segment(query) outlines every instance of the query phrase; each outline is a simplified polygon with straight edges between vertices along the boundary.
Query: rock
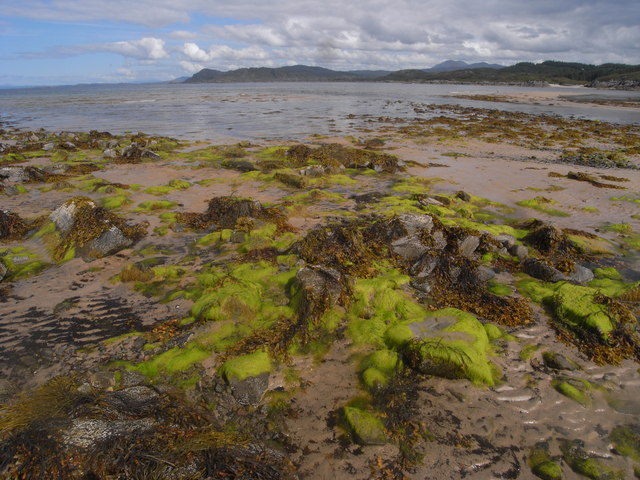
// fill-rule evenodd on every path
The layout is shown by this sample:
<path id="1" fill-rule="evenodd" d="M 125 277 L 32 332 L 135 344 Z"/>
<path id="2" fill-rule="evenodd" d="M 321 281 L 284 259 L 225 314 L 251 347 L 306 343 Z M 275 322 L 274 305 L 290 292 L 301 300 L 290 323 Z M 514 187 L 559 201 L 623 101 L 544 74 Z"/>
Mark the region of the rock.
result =
<path id="1" fill-rule="evenodd" d="M 92 387 L 101 390 L 106 390 L 115 387 L 116 383 L 116 378 L 114 372 L 104 371 L 97 371 L 99 372 L 94 372 L 89 375 L 88 381 Z"/>
<path id="2" fill-rule="evenodd" d="M 567 358 L 563 355 L 558 353 L 548 351 L 543 353 L 543 360 L 545 365 L 549 368 L 556 370 L 567 370 L 571 371 L 575 370 L 580 369 L 580 366 L 575 362 Z"/>
<path id="3" fill-rule="evenodd" d="M 77 208 L 77 203 L 69 200 L 55 210 L 49 215 L 49 219 L 54 222 L 57 230 L 63 233 L 65 233 L 71 230 L 75 223 L 75 215 Z M 95 203 L 91 202 L 92 205 L 96 207 Z"/>
<path id="4" fill-rule="evenodd" d="M 434 270 L 438 264 L 438 259 L 430 255 L 423 255 L 418 261 L 413 264 L 409 271 L 410 275 L 418 279 L 423 279 L 429 276 Z"/>
<path id="5" fill-rule="evenodd" d="M 315 177 L 323 175 L 326 171 L 325 167 L 321 165 L 312 165 L 304 168 L 299 171 L 299 174 L 304 176 L 308 176 Z"/>
<path id="6" fill-rule="evenodd" d="M 510 247 L 508 247 L 508 252 L 512 255 L 517 257 L 520 261 L 524 261 L 528 256 L 529 252 L 528 247 L 527 247 L 523 245 L 517 245 L 515 244 Z"/>
<path id="7" fill-rule="evenodd" d="M 143 150 L 143 149 L 139 147 L 136 143 L 133 143 L 123 149 L 121 153 L 122 158 L 133 159 L 139 158 L 142 156 Z"/>
<path id="8" fill-rule="evenodd" d="M 424 231 L 431 232 L 433 228 L 433 219 L 430 215 L 410 214 L 402 214 L 398 216 L 398 220 L 405 230 L 407 235 L 413 235 Z"/>
<path id="9" fill-rule="evenodd" d="M 161 399 L 160 394 L 153 388 L 144 385 L 140 385 L 122 389 L 111 394 L 106 398 L 106 402 L 119 411 L 127 411 L 138 414 L 150 414 Z"/>
<path id="10" fill-rule="evenodd" d="M 412 280 L 410 283 L 411 286 L 417 290 L 427 294 L 431 292 L 432 287 L 429 281 L 425 279 L 421 279 L 423 280 Z"/>
<path id="11" fill-rule="evenodd" d="M 573 272 L 569 276 L 569 281 L 582 285 L 586 284 L 595 278 L 594 273 L 589 269 L 581 265 L 576 264 Z"/>
<path id="12" fill-rule="evenodd" d="M 105 158 L 116 158 L 117 156 L 117 152 L 116 150 L 111 148 L 108 148 L 104 150 L 102 155 L 104 159 Z"/>
<path id="13" fill-rule="evenodd" d="M 339 300 L 343 292 L 343 284 L 344 280 L 341 274 L 336 270 L 331 268 L 316 266 L 305 266 L 298 271 L 296 275 L 296 281 L 300 289 L 302 295 L 303 315 L 312 315 L 319 313 L 318 308 L 327 309 L 333 307 Z"/>
<path id="14" fill-rule="evenodd" d="M 82 256 L 86 260 L 103 257 L 121 250 L 133 244 L 133 240 L 127 238 L 119 228 L 113 225 L 109 230 L 107 230 L 95 239 L 90 241 L 78 250 L 78 254 Z"/>
<path id="15" fill-rule="evenodd" d="M 0 168 L 0 180 L 2 180 L 11 183 L 25 183 L 35 181 L 44 181 L 46 177 L 46 173 L 41 169 L 34 167 L 4 167 Z"/>
<path id="16" fill-rule="evenodd" d="M 414 262 L 424 255 L 429 249 L 429 248 L 424 245 L 418 235 L 414 235 L 406 236 L 392 242 L 391 245 L 393 253 L 409 261 Z"/>
<path id="17" fill-rule="evenodd" d="M 488 282 L 496 276 L 496 272 L 492 269 L 489 267 L 485 266 L 481 266 L 476 269 L 476 271 L 478 280 L 484 283 Z"/>
<path id="18" fill-rule="evenodd" d="M 3 378 L 0 378 L 0 397 L 6 396 L 10 395 L 14 393 L 16 389 L 14 384 L 8 380 Z M 1 262 L 0 265 L 2 265 Z"/>
<path id="19" fill-rule="evenodd" d="M 59 147 L 65 150 L 72 151 L 77 149 L 77 146 L 73 143 L 68 141 L 60 144 L 59 143 Z"/>
<path id="20" fill-rule="evenodd" d="M 269 376 L 272 366 L 269 355 L 263 351 L 256 351 L 255 353 L 232 358 L 224 363 L 219 371 L 223 377 L 231 387 L 233 395 L 237 402 L 243 405 L 251 405 L 259 403 L 264 393 L 268 387 Z"/>
<path id="21" fill-rule="evenodd" d="M 50 151 L 54 149 L 55 147 L 55 143 L 51 142 L 47 142 L 49 143 L 44 144 L 42 148 L 42 150 L 46 151 Z"/>
<path id="22" fill-rule="evenodd" d="M 8 269 L 2 261 L 0 261 L 0 281 L 2 281 L 5 277 L 8 271 Z"/>
<path id="23" fill-rule="evenodd" d="M 256 376 L 249 377 L 243 380 L 239 380 L 232 378 L 229 382 L 234 397 L 237 403 L 241 405 L 255 405 L 259 403 L 268 387 L 269 381 L 269 373 L 266 372 Z"/>
<path id="24" fill-rule="evenodd" d="M 456 198 L 457 198 L 463 201 L 468 202 L 471 200 L 471 196 L 467 193 L 463 191 L 459 191 L 455 194 Z"/>
<path id="25" fill-rule="evenodd" d="M 451 204 L 451 199 L 448 197 L 441 195 L 433 195 L 433 198 L 438 201 L 443 205 L 446 206 L 450 206 Z"/>
<path id="26" fill-rule="evenodd" d="M 249 172 L 258 170 L 253 163 L 247 160 L 228 159 L 224 161 L 222 165 L 226 168 L 235 170 L 243 172 Z"/>
<path id="27" fill-rule="evenodd" d="M 343 407 L 344 418 L 352 431 L 357 442 L 363 445 L 384 445 L 387 441 L 384 431 L 384 426 L 381 420 L 371 413 L 365 411 L 354 407 Z"/>
<path id="28" fill-rule="evenodd" d="M 475 236 L 469 235 L 461 242 L 458 247 L 459 249 L 460 255 L 470 259 L 472 258 L 475 251 L 478 247 L 480 243 L 479 237 Z"/>
<path id="29" fill-rule="evenodd" d="M 120 385 L 124 388 L 136 386 L 143 384 L 146 380 L 146 377 L 141 373 L 135 371 L 125 370 L 121 372 L 121 376 Z"/>
<path id="30" fill-rule="evenodd" d="M 113 139 L 109 141 L 108 141 L 106 145 L 108 149 L 114 149 L 118 147 L 119 145 L 118 140 L 114 139 Z"/>
<path id="31" fill-rule="evenodd" d="M 149 158 L 153 160 L 158 160 L 162 158 L 159 154 L 150 150 L 145 150 L 147 149 L 143 150 L 141 156 L 147 158 Z"/>
<path id="32" fill-rule="evenodd" d="M 516 240 L 513 236 L 505 234 L 501 234 L 495 237 L 494 237 L 496 241 L 500 242 L 504 247 L 508 249 L 516 245 Z"/>
<path id="33" fill-rule="evenodd" d="M 434 243 L 433 248 L 440 249 L 440 250 L 444 249 L 447 245 L 447 241 L 445 236 L 443 232 L 439 230 L 435 232 L 434 232 L 432 236 L 432 239 Z"/>
<path id="34" fill-rule="evenodd" d="M 124 436 L 132 436 L 150 430 L 156 423 L 150 419 L 145 419 L 125 421 L 110 421 L 98 419 L 74 419 L 70 428 L 63 432 L 62 436 L 63 442 L 66 446 L 76 447 L 86 449 L 93 447 L 101 443 Z"/>
<path id="35" fill-rule="evenodd" d="M 568 277 L 555 268 L 536 258 L 527 258 L 524 262 L 524 272 L 533 277 L 548 282 L 568 281 Z"/>

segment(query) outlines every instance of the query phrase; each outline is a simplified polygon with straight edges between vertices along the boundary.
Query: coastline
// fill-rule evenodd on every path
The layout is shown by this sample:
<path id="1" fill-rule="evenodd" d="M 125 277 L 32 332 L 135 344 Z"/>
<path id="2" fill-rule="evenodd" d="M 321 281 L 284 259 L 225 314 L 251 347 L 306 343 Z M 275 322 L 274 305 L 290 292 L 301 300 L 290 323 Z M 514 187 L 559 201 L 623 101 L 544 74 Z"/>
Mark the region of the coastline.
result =
<path id="1" fill-rule="evenodd" d="M 143 431 L 150 443 L 139 447 L 144 468 L 168 468 L 166 475 L 185 474 L 203 462 L 196 444 L 181 458 L 173 449 L 153 450 L 161 433 L 202 435 L 204 419 L 216 427 L 198 441 L 225 459 L 221 468 L 276 470 L 282 478 L 352 477 L 411 478 L 486 478 L 486 474 L 529 478 L 536 450 L 570 476 L 576 467 L 570 450 L 629 477 L 637 466 L 630 458 L 608 450 L 615 429 L 632 426 L 638 412 L 638 358 L 630 355 L 613 366 L 592 355 L 594 346 L 611 361 L 619 351 L 559 326 L 549 304 L 534 300 L 546 286 L 522 272 L 526 257 L 545 258 L 545 252 L 523 239 L 537 230 L 525 220 L 535 218 L 577 236 L 583 250 L 573 261 L 591 272 L 601 269 L 612 299 L 639 281 L 640 132 L 637 127 L 450 106 L 430 106 L 440 114 L 430 119 L 372 122 L 358 137 L 311 135 L 301 143 L 266 140 L 226 144 L 181 141 L 144 135 L 66 134 L 4 130 L 2 140 L 3 208 L 31 225 L 20 236 L 3 239 L 2 324 L 2 396 L 7 405 L 18 405 L 30 395 L 15 397 L 19 390 L 36 392 L 58 375 L 74 379 L 66 392 L 84 391 L 88 397 L 50 425 L 45 414 L 37 418 L 64 441 L 64 453 L 99 447 Z M 396 215 L 437 225 L 449 240 L 441 257 L 493 271 L 491 287 L 530 307 L 529 322 L 500 321 L 499 311 L 479 313 L 473 302 L 430 298 L 407 263 L 412 254 L 392 242 L 375 237 L 375 260 L 367 271 L 358 269 L 358 248 L 323 264 L 316 254 L 334 247 L 330 238 L 311 243 L 323 230 L 349 236 L 373 223 L 383 230 Z M 472 352 L 499 374 L 479 380 L 465 370 L 421 371 L 404 349 L 385 343 L 391 326 L 419 323 L 406 313 L 418 310 L 429 327 L 451 320 L 451 306 L 464 309 L 465 302 L 475 309 L 473 327 L 440 335 L 441 341 L 483 337 L 484 350 Z M 147 232 L 135 242 L 96 258 L 79 244 L 56 250 L 65 233 L 46 223 L 49 214 L 80 195 Z M 488 243 L 513 240 L 513 253 L 502 244 L 463 256 L 453 246 L 453 233 L 479 239 L 481 231 L 490 232 Z M 208 223 L 215 198 L 257 200 L 231 222 L 219 216 Z M 263 349 L 282 325 L 310 320 L 310 325 L 285 350 Z M 0 422 L 9 453 L 21 441 L 16 432 L 33 430 L 33 423 L 10 428 Z M 577 363 L 581 368 L 555 368 L 543 355 L 545 351 Z M 264 368 L 246 373 L 231 360 L 249 356 Z M 370 437 L 354 428 L 353 412 L 367 417 Z M 78 452 L 79 468 L 106 468 Z M 13 454 L 6 468 L 36 468 Z M 519 98 L 520 102 L 556 101 L 560 98 L 540 95 Z M 170 418 L 197 411 L 186 426 Z M 369 368 L 377 369 L 378 381 L 366 382 Z M 623 304 L 637 316 L 638 303 Z M 227 438 L 220 435 L 230 424 L 235 429 Z M 145 457 L 168 454 L 161 463 Z M 403 359 L 389 367 L 387 357 Z M 425 320 L 435 310 L 440 320 Z M 166 401 L 177 410 L 168 415 Z M 414 239 L 411 248 L 425 248 Z M 229 285 L 242 285 L 240 294 Z"/>

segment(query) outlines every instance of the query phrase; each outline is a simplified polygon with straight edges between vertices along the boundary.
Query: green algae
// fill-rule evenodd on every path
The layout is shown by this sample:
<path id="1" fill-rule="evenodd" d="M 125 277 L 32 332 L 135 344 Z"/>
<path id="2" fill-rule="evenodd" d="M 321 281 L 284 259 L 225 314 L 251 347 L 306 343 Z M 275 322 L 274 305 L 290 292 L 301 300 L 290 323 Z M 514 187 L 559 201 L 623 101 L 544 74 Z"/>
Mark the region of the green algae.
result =
<path id="1" fill-rule="evenodd" d="M 488 291 L 496 295 L 501 296 L 508 296 L 513 294 L 513 289 L 509 285 L 501 283 L 494 281 L 490 281 L 488 287 Z"/>
<path id="2" fill-rule="evenodd" d="M 627 426 L 616 426 L 611 432 L 609 436 L 610 441 L 612 442 L 617 453 L 630 458 L 637 462 L 640 462 L 640 428 L 636 425 L 631 425 Z"/>
<path id="3" fill-rule="evenodd" d="M 530 451 L 527 460 L 533 474 L 544 480 L 562 480 L 563 476 L 561 466 L 550 455 L 548 451 L 548 446 L 544 441 L 535 445 Z"/>
<path id="4" fill-rule="evenodd" d="M 154 357 L 148 361 L 139 363 L 129 368 L 143 374 L 151 379 L 155 379 L 160 375 L 164 373 L 175 374 L 187 371 L 211 355 L 209 350 L 194 342 L 191 342 L 182 347 L 174 347 Z"/>
<path id="5" fill-rule="evenodd" d="M 624 471 L 610 467 L 599 459 L 591 456 L 583 449 L 578 441 L 570 441 L 566 440 L 561 442 L 560 447 L 565 461 L 573 471 L 594 480 L 620 480 L 624 479 Z"/>
<path id="6" fill-rule="evenodd" d="M 567 217 L 571 215 L 566 212 L 553 208 L 549 208 L 550 205 L 555 205 L 559 203 L 555 201 L 544 197 L 539 196 L 532 199 L 519 201 L 515 203 L 520 206 L 533 209 L 548 214 L 546 215 L 561 217 Z"/>
<path id="7" fill-rule="evenodd" d="M 253 353 L 229 359 L 220 367 L 220 374 L 228 381 L 236 380 L 241 381 L 250 377 L 254 377 L 262 374 L 271 372 L 273 368 L 270 357 L 267 352 L 260 350 Z"/>
<path id="8" fill-rule="evenodd" d="M 519 358 L 524 361 L 525 360 L 529 360 L 533 355 L 536 351 L 540 349 L 540 345 L 538 344 L 527 344 L 522 347 L 522 348 L 519 354 Z"/>
<path id="9" fill-rule="evenodd" d="M 3 263 L 7 270 L 6 276 L 3 280 L 4 282 L 15 281 L 31 277 L 40 273 L 51 265 L 51 264 L 40 259 L 39 255 L 23 247 L 14 247 L 10 248 L 0 248 L 0 262 Z"/>
<path id="10" fill-rule="evenodd" d="M 595 268 L 593 271 L 596 279 L 622 280 L 622 277 L 618 270 L 613 267 L 607 267 L 603 268 Z"/>
<path id="11" fill-rule="evenodd" d="M 145 201 L 139 203 L 137 208 L 132 211 L 135 212 L 152 212 L 156 211 L 169 209 L 173 208 L 177 206 L 177 202 L 170 201 L 164 200 L 151 200 Z"/>
<path id="12" fill-rule="evenodd" d="M 366 357 L 361 364 L 361 377 L 364 384 L 367 388 L 371 390 L 386 386 L 390 379 L 402 366 L 401 358 L 396 351 L 386 349 L 382 349 L 374 352 Z"/>
<path id="13" fill-rule="evenodd" d="M 384 336 L 388 327 L 397 323 L 404 323 L 422 320 L 426 314 L 426 310 L 402 291 L 401 286 L 409 282 L 409 277 L 394 270 L 385 273 L 370 279 L 358 279 L 353 286 L 352 304 L 347 316 L 348 320 L 347 333 L 356 344 L 367 344 L 379 347 L 384 346 Z"/>
<path id="14" fill-rule="evenodd" d="M 453 319 L 453 323 L 444 329 L 432 331 L 423 328 L 419 339 L 415 337 L 413 330 L 406 324 L 394 325 L 386 331 L 384 337 L 389 347 L 402 351 L 407 364 L 425 373 L 448 378 L 466 378 L 478 385 L 495 385 L 497 369 L 487 357 L 491 352 L 490 340 L 484 327 L 473 315 L 454 308 L 447 308 L 426 314 L 420 321 L 432 317 Z"/>
<path id="15" fill-rule="evenodd" d="M 364 410 L 354 407 L 346 406 L 342 409 L 345 420 L 357 442 L 363 445 L 384 445 L 387 441 L 383 422 L 374 414 Z"/>
<path id="16" fill-rule="evenodd" d="M 580 404 L 584 407 L 588 407 L 593 403 L 589 393 L 593 387 L 590 383 L 584 380 L 576 379 L 571 379 L 559 379 L 552 381 L 552 387 L 561 394 Z"/>
<path id="17" fill-rule="evenodd" d="M 132 203 L 128 195 L 114 195 L 116 196 L 104 197 L 100 199 L 100 203 L 102 207 L 111 210 L 119 209 L 126 205 Z"/>
<path id="18" fill-rule="evenodd" d="M 555 288 L 555 294 L 545 300 L 553 310 L 556 317 L 563 323 L 575 329 L 585 329 L 596 333 L 604 340 L 608 339 L 611 332 L 615 326 L 615 319 L 611 317 L 606 306 L 595 301 L 597 293 L 594 289 L 588 287 L 584 287 L 567 284 L 561 284 Z"/>

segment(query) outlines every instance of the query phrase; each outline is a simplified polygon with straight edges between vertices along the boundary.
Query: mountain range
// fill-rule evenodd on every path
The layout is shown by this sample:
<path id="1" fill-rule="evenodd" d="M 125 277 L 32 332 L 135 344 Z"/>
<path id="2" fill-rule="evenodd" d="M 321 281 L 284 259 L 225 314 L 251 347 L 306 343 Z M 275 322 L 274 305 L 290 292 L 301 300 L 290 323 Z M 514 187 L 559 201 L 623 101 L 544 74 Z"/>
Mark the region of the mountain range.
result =
<path id="1" fill-rule="evenodd" d="M 362 81 L 397 82 L 451 82 L 474 83 L 554 83 L 575 85 L 582 84 L 627 88 L 640 88 L 640 65 L 610 64 L 596 65 L 553 61 L 547 61 L 537 64 L 524 62 L 509 66 L 485 63 L 485 62 L 469 64 L 461 61 L 448 60 L 430 68 L 393 71 L 375 70 L 336 71 L 320 67 L 300 65 L 271 68 L 264 67 L 242 68 L 226 72 L 205 68 L 185 80 L 185 83 L 277 82 Z"/>

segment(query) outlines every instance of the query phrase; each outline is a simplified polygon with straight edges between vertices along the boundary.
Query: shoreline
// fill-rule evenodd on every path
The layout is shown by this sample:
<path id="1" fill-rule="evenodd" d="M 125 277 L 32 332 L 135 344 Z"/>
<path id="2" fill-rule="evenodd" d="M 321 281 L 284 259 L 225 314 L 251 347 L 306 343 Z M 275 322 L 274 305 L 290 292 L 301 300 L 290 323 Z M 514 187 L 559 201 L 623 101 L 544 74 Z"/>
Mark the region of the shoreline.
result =
<path id="1" fill-rule="evenodd" d="M 637 125 L 619 126 L 461 107 L 437 106 L 442 115 L 394 123 L 382 119 L 356 136 L 311 135 L 303 141 L 254 140 L 228 144 L 180 141 L 154 136 L 4 131 L 0 167 L 3 210 L 19 216 L 0 248 L 4 279 L 0 284 L 0 345 L 6 362 L 0 373 L 0 393 L 6 405 L 39 405 L 55 377 L 68 377 L 69 383 L 53 385 L 65 399 L 61 417 L 31 411 L 25 424 L 0 424 L 8 472 L 34 472 L 39 467 L 17 455 L 23 433 L 39 428 L 61 440 L 55 450 L 43 445 L 47 468 L 73 475 L 123 468 L 113 442 L 127 442 L 143 472 L 165 470 L 168 479 L 207 466 L 217 472 L 278 472 L 279 478 L 371 478 L 372 471 L 383 477 L 485 478 L 489 475 L 528 479 L 540 464 L 553 464 L 570 479 L 578 474 L 581 455 L 619 475 L 631 476 L 638 464 L 608 447 L 621 442 L 615 431 L 633 435 L 638 413 L 638 360 L 631 351 L 614 348 L 586 323 L 571 327 L 557 299 L 579 290 L 596 310 L 601 293 L 637 316 L 638 303 L 615 300 L 635 288 L 640 270 L 640 168 L 640 132 Z M 68 234 L 48 215 L 86 209 L 132 239 L 99 255 L 91 231 Z M 463 348 L 473 364 L 423 358 L 410 345 L 428 345 L 429 334 L 453 348 Z M 542 260 L 560 277 L 537 279 L 525 264 Z M 542 232 L 559 236 L 548 250 L 531 239 Z M 419 335 L 425 343 L 393 343 L 394 334 Z M 438 261 L 432 277 L 423 261 L 431 255 Z M 64 462 L 67 455 L 78 455 L 74 471 Z M 105 452 L 100 461 L 85 452 L 98 448 Z M 577 270 L 592 279 L 567 280 Z M 222 459 L 214 467 L 203 451 Z M 197 438 L 186 447 L 175 439 Z M 615 314 L 597 310 L 613 322 Z"/>

